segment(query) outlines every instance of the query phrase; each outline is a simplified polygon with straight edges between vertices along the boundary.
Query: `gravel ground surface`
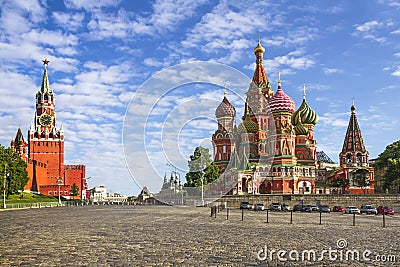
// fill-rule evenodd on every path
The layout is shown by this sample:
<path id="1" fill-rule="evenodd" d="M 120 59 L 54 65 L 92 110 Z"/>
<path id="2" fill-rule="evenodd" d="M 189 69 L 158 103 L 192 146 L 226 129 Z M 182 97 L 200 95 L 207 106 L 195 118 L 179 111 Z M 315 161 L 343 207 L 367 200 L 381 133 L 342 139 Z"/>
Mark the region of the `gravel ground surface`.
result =
<path id="1" fill-rule="evenodd" d="M 244 211 L 244 218 L 242 222 L 242 210 L 229 210 L 229 220 L 227 220 L 227 211 L 223 210 L 217 214 L 216 218 L 210 216 L 210 208 L 154 206 L 84 206 L 0 211 L 0 266 L 400 266 L 400 216 L 385 216 L 385 229 L 381 215 L 357 215 L 354 227 L 352 215 L 332 213 L 322 215 L 322 225 L 319 213 L 293 213 L 293 223 L 290 225 L 290 212 L 269 212 L 267 221 L 267 212 Z M 368 257 L 369 261 L 363 260 L 363 254 Z"/>

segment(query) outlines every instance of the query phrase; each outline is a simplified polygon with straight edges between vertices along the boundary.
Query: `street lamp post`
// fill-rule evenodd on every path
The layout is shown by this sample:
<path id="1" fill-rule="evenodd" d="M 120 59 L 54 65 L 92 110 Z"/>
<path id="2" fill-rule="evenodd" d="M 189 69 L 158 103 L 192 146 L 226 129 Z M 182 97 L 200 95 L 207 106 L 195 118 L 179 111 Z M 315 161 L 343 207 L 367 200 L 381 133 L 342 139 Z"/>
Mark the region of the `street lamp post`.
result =
<path id="1" fill-rule="evenodd" d="M 58 186 L 58 203 L 59 205 L 63 204 L 61 202 L 61 195 L 60 191 L 61 192 L 60 188 L 63 181 L 60 179 L 57 180 Z"/>
<path id="2" fill-rule="evenodd" d="M 201 171 L 201 196 L 202 206 L 204 206 L 204 180 L 203 182 L 204 178 L 204 172 L 202 168 Z"/>
<path id="3" fill-rule="evenodd" d="M 6 182 L 7 174 L 6 170 L 7 168 L 7 164 L 5 163 L 4 175 L 3 186 L 3 207 L 5 210 L 6 206 Z"/>

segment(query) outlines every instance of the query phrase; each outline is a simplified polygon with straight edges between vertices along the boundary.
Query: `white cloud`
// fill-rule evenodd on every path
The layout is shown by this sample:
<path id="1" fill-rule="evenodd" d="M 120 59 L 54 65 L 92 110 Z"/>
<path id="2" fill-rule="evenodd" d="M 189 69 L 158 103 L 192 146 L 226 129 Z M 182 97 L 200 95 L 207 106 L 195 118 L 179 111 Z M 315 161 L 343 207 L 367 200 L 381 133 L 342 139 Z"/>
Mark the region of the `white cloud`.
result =
<path id="1" fill-rule="evenodd" d="M 69 12 L 71 13 L 61 12 L 53 12 L 52 15 L 55 20 L 56 23 L 58 24 L 66 30 L 70 31 L 74 31 L 83 26 L 83 21 L 85 17 L 85 13 L 77 13 Z"/>
<path id="2" fill-rule="evenodd" d="M 381 22 L 375 20 L 373 21 L 365 22 L 365 23 L 360 25 L 356 25 L 356 30 L 362 32 L 368 32 L 376 29 L 379 28 L 383 27 L 385 24 Z"/>
<path id="3" fill-rule="evenodd" d="M 390 74 L 393 76 L 399 77 L 400 75 L 400 67 L 398 67 L 395 71 Z"/>
<path id="4" fill-rule="evenodd" d="M 116 6 L 122 1 L 120 0 L 100 0 L 102 1 L 94 0 L 64 0 L 64 2 L 65 6 L 69 9 L 84 9 L 89 12 L 94 10 L 95 9 L 99 9 L 105 7 L 111 7 Z"/>
<path id="5" fill-rule="evenodd" d="M 324 67 L 323 70 L 325 74 L 329 74 L 340 73 L 342 72 L 342 70 L 337 68 L 328 68 Z"/>

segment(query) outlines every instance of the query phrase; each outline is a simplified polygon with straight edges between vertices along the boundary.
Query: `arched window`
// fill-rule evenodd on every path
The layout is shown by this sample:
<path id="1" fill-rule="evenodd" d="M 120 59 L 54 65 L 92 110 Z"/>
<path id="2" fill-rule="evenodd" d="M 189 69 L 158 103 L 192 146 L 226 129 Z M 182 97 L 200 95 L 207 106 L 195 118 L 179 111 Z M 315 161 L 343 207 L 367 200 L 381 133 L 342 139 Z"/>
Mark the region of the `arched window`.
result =
<path id="1" fill-rule="evenodd" d="M 361 163 L 362 161 L 362 154 L 361 153 L 357 153 L 356 157 L 356 161 L 357 163 Z"/>
<path id="2" fill-rule="evenodd" d="M 352 163 L 352 155 L 351 154 L 347 154 L 346 157 L 346 162 L 348 163 Z"/>

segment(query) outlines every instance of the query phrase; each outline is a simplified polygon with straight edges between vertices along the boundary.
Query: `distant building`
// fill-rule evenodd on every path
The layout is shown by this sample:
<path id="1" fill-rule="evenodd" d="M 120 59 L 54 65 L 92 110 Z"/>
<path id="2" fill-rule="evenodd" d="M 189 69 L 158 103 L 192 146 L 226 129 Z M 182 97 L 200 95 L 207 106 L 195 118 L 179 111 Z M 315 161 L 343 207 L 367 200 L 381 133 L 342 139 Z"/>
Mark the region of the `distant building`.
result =
<path id="1" fill-rule="evenodd" d="M 27 169 L 29 180 L 23 190 L 37 192 L 50 196 L 56 196 L 60 195 L 66 198 L 70 198 L 71 194 L 71 188 L 75 183 L 78 188 L 78 195 L 73 197 L 75 199 L 84 199 L 86 195 L 87 184 L 86 179 L 86 170 L 84 165 L 66 165 L 64 162 L 64 133 L 62 125 L 58 129 L 57 124 L 55 108 L 55 95 L 50 86 L 46 66 L 50 62 L 44 59 L 44 72 L 41 87 L 37 92 L 35 98 L 35 108 L 34 121 L 28 132 L 28 141 L 26 142 L 20 128 L 18 128 L 16 136 L 11 142 L 11 147 L 28 165 Z"/>
<path id="2" fill-rule="evenodd" d="M 182 205 L 185 201 L 185 189 L 178 178 L 175 172 L 171 172 L 170 178 L 168 181 L 166 174 L 165 174 L 162 187 L 160 191 L 156 196 L 161 202 L 168 204 Z"/>
<path id="3" fill-rule="evenodd" d="M 104 186 L 99 186 L 93 188 L 89 190 L 89 200 L 94 203 L 103 202 L 119 203 L 126 202 L 128 201 L 128 197 L 117 193 L 107 193 L 107 188 Z"/>
<path id="4" fill-rule="evenodd" d="M 107 188 L 104 186 L 97 186 L 99 187 L 95 187 L 89 190 L 90 196 L 89 200 L 93 202 L 104 202 L 107 197 Z"/>

